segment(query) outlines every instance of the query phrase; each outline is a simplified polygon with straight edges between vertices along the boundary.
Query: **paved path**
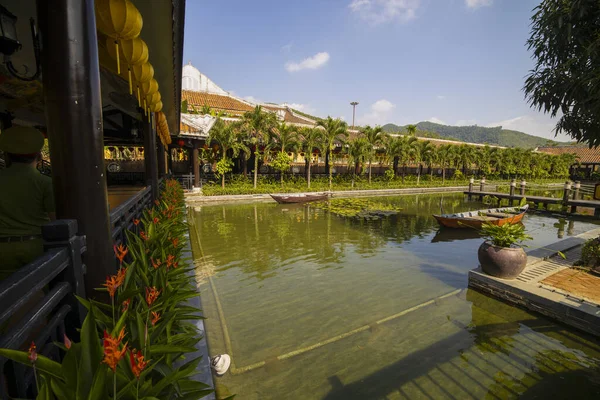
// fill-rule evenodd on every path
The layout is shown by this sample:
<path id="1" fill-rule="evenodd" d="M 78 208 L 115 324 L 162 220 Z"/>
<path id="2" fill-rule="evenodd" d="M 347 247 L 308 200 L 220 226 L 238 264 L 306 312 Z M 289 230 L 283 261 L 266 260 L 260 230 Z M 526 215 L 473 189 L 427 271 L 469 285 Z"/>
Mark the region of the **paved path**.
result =
<path id="1" fill-rule="evenodd" d="M 595 229 L 548 246 L 552 250 L 540 249 L 528 253 L 528 264 L 519 277 L 512 280 L 507 280 L 493 277 L 483 273 L 480 268 L 469 271 L 469 287 L 473 288 L 508 302 L 542 314 L 600 337 L 600 303 L 587 297 L 577 296 L 542 282 L 555 274 L 568 269 L 580 256 L 580 247 L 586 240 L 600 235 L 600 229 Z M 566 260 L 554 255 L 558 251 L 565 252 Z"/>

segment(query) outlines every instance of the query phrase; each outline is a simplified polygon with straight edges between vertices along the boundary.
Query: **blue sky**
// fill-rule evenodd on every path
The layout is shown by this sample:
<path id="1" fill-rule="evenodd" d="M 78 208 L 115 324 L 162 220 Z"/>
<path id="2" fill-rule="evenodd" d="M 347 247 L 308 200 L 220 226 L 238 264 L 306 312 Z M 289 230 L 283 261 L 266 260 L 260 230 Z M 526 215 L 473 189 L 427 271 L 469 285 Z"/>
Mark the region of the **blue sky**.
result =
<path id="1" fill-rule="evenodd" d="M 530 108 L 525 101 L 522 90 L 524 78 L 534 65 L 525 46 L 529 33 L 530 15 L 540 0 L 381 0 L 227 1 L 187 0 L 184 61 L 189 61 L 218 85 L 240 97 L 262 102 L 290 103 L 303 110 L 321 116 L 341 117 L 351 124 L 352 116 L 350 101 L 357 101 L 356 124 L 414 123 L 425 120 L 453 125 L 501 126 L 552 139 L 554 123 L 551 118 Z"/>

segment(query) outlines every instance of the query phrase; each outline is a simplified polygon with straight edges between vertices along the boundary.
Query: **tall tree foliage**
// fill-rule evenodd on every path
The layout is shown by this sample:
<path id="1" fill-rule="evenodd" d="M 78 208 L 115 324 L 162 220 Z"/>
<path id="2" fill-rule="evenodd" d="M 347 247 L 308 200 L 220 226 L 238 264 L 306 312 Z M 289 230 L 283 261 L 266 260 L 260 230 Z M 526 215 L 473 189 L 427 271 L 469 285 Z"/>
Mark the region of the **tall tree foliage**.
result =
<path id="1" fill-rule="evenodd" d="M 323 141 L 323 137 L 322 130 L 317 128 L 313 128 L 305 127 L 300 132 L 300 150 L 304 152 L 305 156 L 305 170 L 306 172 L 307 186 L 310 190 L 311 172 L 311 159 L 314 148 L 319 149 L 319 147 Z"/>
<path id="2" fill-rule="evenodd" d="M 291 159 L 287 154 L 288 151 L 297 151 L 299 147 L 299 138 L 296 126 L 288 125 L 284 122 L 279 125 L 278 129 L 274 129 L 270 132 L 269 137 L 270 147 L 279 148 L 279 153 L 275 159 L 273 165 L 280 173 L 280 181 L 283 188 L 283 179 L 285 171 L 289 169 L 291 163 Z"/>
<path id="3" fill-rule="evenodd" d="M 524 89 L 527 99 L 531 106 L 559 118 L 555 129 L 556 133 L 564 132 L 576 140 L 594 146 L 600 145 L 600 51 L 600 0 L 544 0 L 535 10 L 532 20 L 531 36 L 527 42 L 528 48 L 533 51 L 533 56 L 537 63 L 526 79 Z"/>
<path id="4" fill-rule="evenodd" d="M 329 116 L 326 120 L 321 120 L 317 122 L 317 126 L 323 127 L 323 143 L 326 150 L 326 161 L 329 177 L 329 188 L 331 191 L 332 185 L 332 170 L 329 164 L 331 157 L 331 153 L 336 142 L 344 143 L 348 137 L 347 124 L 340 119 L 334 119 Z"/>
<path id="5" fill-rule="evenodd" d="M 217 164 L 217 171 L 219 175 L 221 175 L 222 188 L 225 188 L 225 174 L 232 171 L 233 162 L 227 155 L 228 151 L 232 149 L 232 156 L 233 158 L 237 157 L 240 151 L 248 152 L 249 151 L 246 145 L 242 142 L 238 140 L 240 125 L 239 123 L 234 123 L 226 124 L 219 118 L 211 130 L 208 140 L 209 143 L 215 142 L 220 146 L 221 154 L 221 158 Z"/>
<path id="6" fill-rule="evenodd" d="M 246 112 L 243 117 L 243 127 L 248 132 L 249 142 L 253 150 L 254 160 L 254 178 L 253 183 L 255 189 L 257 187 L 258 167 L 260 152 L 259 146 L 265 144 L 269 134 L 277 125 L 277 120 L 275 114 L 270 112 L 263 112 L 262 108 L 259 104 L 251 111 Z"/>
<path id="7" fill-rule="evenodd" d="M 362 132 L 370 147 L 369 155 L 367 156 L 369 164 L 368 169 L 368 182 L 371 183 L 371 179 L 372 161 L 376 153 L 377 148 L 382 144 L 385 136 L 385 134 L 380 126 L 372 127 L 367 125 Z"/>

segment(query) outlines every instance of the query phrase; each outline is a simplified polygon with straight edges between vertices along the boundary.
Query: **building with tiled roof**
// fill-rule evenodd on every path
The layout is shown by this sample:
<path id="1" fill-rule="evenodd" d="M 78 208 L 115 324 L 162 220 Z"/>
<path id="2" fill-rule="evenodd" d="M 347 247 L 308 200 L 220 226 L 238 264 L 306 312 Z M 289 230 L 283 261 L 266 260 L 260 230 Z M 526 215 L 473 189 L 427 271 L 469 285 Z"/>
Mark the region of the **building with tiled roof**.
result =
<path id="1" fill-rule="evenodd" d="M 221 95 L 212 93 L 186 90 L 182 90 L 182 101 L 187 101 L 188 112 L 200 112 L 204 106 L 208 106 L 212 110 L 216 112 L 222 112 L 228 115 L 241 116 L 245 113 L 254 109 L 254 105 L 237 98 L 230 95 Z"/>
<path id="2" fill-rule="evenodd" d="M 591 149 L 586 146 L 547 146 L 543 147 L 538 147 L 536 151 L 555 155 L 568 154 L 575 154 L 578 160 L 578 164 L 585 165 L 600 164 L 600 148 L 593 148 Z"/>

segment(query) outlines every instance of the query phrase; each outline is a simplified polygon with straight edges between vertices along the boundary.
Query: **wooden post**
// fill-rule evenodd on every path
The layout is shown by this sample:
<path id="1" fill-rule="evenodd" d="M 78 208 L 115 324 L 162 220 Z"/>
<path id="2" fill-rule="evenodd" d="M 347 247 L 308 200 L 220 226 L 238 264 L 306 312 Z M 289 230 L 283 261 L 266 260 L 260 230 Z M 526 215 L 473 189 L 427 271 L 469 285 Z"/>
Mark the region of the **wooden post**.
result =
<path id="1" fill-rule="evenodd" d="M 579 194 L 581 186 L 581 182 L 580 181 L 576 181 L 574 185 L 574 188 L 572 198 L 574 200 L 578 200 L 579 198 Z M 570 213 L 576 213 L 577 209 L 578 208 L 574 205 L 572 205 L 570 209 Z"/>
<path id="2" fill-rule="evenodd" d="M 167 172 L 169 175 L 173 175 L 173 168 L 172 151 L 172 147 L 167 146 L 167 156 L 166 154 L 167 160 Z"/>
<path id="3" fill-rule="evenodd" d="M 472 196 L 474 183 L 474 179 L 472 176 L 469 181 L 468 194 L 468 200 L 470 201 L 472 200 Z"/>
<path id="4" fill-rule="evenodd" d="M 200 182 L 199 161 L 199 151 L 196 143 L 193 143 L 192 160 L 193 171 L 194 179 L 194 187 L 200 187 Z"/>
<path id="5" fill-rule="evenodd" d="M 510 183 L 510 190 L 509 194 L 510 196 L 510 200 L 509 200 L 511 207 L 514 203 L 514 198 L 516 186 L 516 179 L 513 178 Z"/>
<path id="6" fill-rule="evenodd" d="M 484 192 L 485 188 L 486 179 L 485 176 L 483 176 L 480 181 L 480 192 Z M 483 195 L 480 195 L 479 200 L 482 201 L 483 199 Z"/>
<path id="7" fill-rule="evenodd" d="M 158 170 L 158 174 L 159 178 L 163 178 L 165 176 L 166 172 L 166 155 L 164 146 L 161 140 L 160 139 L 157 143 L 157 154 Z"/>
<path id="8" fill-rule="evenodd" d="M 524 180 L 523 178 L 520 184 L 520 194 L 521 196 L 525 196 L 526 184 L 525 178 Z"/>
<path id="9" fill-rule="evenodd" d="M 154 113 L 151 113 L 150 122 L 146 117 L 143 122 L 144 138 L 144 150 L 145 172 L 145 177 L 146 185 L 151 186 L 152 200 L 157 199 L 159 194 L 158 181 L 157 151 L 156 146 L 156 133 L 153 121 L 154 117 Z"/>
<path id="10" fill-rule="evenodd" d="M 95 296 L 95 288 L 100 287 L 107 275 L 115 273 L 116 261 L 113 253 L 104 162 L 103 126 L 96 25 L 93 0 L 38 0 L 37 11 L 42 43 L 43 92 L 45 105 L 45 115 L 53 174 L 53 185 L 57 219 L 76 219 L 78 223 L 78 234 L 86 236 L 87 250 L 83 258 L 87 268 L 85 285 L 88 296 Z"/>
<path id="11" fill-rule="evenodd" d="M 570 181 L 566 181 L 564 185 L 564 190 L 563 197 L 562 201 L 563 211 L 566 211 L 567 209 L 568 204 L 571 190 L 571 183 Z"/>

